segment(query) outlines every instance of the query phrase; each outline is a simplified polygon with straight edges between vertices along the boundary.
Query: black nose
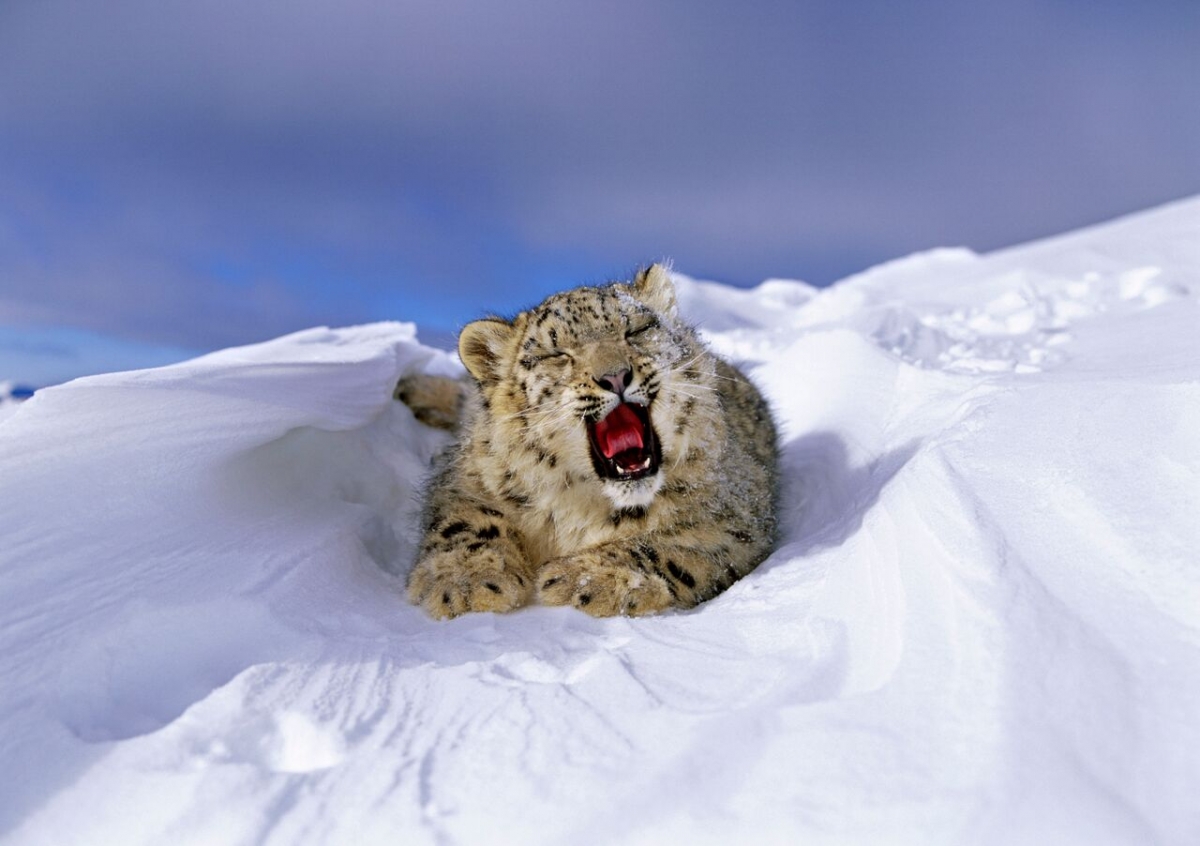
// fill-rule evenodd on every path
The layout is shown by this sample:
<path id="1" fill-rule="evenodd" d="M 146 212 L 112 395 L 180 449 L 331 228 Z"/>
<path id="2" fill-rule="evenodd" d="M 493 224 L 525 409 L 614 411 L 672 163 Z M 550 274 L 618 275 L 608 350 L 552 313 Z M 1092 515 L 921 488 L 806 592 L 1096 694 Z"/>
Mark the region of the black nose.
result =
<path id="1" fill-rule="evenodd" d="M 596 383 L 619 396 L 623 396 L 624 389 L 629 386 L 632 380 L 632 373 L 630 369 L 625 368 L 615 372 L 608 373 L 598 377 L 593 377 Z"/>

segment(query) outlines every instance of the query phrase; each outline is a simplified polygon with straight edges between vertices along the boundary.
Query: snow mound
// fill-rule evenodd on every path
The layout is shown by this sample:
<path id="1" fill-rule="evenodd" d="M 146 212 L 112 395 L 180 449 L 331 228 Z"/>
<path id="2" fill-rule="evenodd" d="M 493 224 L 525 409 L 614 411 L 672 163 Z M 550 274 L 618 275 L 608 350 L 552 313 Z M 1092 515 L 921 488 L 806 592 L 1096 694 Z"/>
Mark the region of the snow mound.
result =
<path id="1" fill-rule="evenodd" d="M 728 592 L 694 611 L 649 619 L 594 620 L 572 610 L 540 608 L 433 623 L 402 599 L 401 583 L 414 554 L 420 485 L 443 439 L 389 398 L 397 377 L 416 371 L 458 372 L 451 356 L 418 344 L 410 324 L 318 329 L 160 369 L 93 377 L 45 390 L 0 415 L 0 718 L 0 835 L 14 843 L 624 842 L 1191 843 L 1200 841 L 1200 573 L 1200 198 L 1093 229 L 987 256 L 943 249 L 887 264 L 823 291 L 776 280 L 745 292 L 679 277 L 680 300 L 716 349 L 743 362 L 772 399 L 783 431 L 784 538 L 776 554 Z"/>
<path id="2" fill-rule="evenodd" d="M 20 403 L 32 396 L 34 392 L 31 388 L 5 380 L 0 380 L 0 421 L 14 412 Z"/>

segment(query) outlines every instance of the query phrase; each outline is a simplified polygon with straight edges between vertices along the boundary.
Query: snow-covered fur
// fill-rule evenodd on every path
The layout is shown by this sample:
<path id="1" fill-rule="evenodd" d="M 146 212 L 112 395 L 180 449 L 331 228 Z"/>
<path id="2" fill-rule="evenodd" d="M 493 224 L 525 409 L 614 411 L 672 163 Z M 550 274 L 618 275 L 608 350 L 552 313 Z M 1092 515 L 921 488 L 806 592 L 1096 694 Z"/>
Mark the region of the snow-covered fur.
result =
<path id="1" fill-rule="evenodd" d="M 777 435 L 765 400 L 741 372 L 706 349 L 693 329 L 678 319 L 673 285 L 665 268 L 654 264 L 630 282 L 574 289 L 554 296 L 512 320 L 488 319 L 471 323 L 461 332 L 458 354 L 472 377 L 460 437 L 429 484 L 422 549 L 408 580 L 408 596 L 435 617 L 448 618 L 470 611 L 510 611 L 537 598 L 545 605 L 572 605 L 596 616 L 650 614 L 670 607 L 689 608 L 720 593 L 755 567 L 769 553 L 776 535 Z M 397 394 L 429 421 L 452 418 L 457 396 L 425 377 L 403 381 Z"/>

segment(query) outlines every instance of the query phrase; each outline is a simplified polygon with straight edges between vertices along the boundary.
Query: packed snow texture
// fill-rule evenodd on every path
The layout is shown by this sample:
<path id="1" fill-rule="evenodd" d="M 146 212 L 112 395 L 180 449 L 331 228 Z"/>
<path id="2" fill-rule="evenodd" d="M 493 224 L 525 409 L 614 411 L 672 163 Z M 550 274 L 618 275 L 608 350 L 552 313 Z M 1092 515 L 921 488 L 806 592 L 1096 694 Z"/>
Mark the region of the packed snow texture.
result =
<path id="1" fill-rule="evenodd" d="M 417 371 L 458 373 L 453 357 L 418 344 L 408 324 L 313 330 L 155 370 L 97 376 L 43 391 L 0 420 L 0 837 L 14 843 L 1151 843 L 1200 843 L 1200 198 L 1078 233 L 982 257 L 963 250 L 939 250 L 884 265 L 825 290 L 774 280 L 748 292 L 679 278 L 681 304 L 718 351 L 743 362 L 777 409 L 786 482 L 780 548 L 753 574 L 699 609 L 652 618 L 595 620 L 573 610 L 540 608 L 434 623 L 402 598 L 403 575 L 413 561 L 421 482 L 446 436 L 422 427 L 390 395 L 397 377 Z"/>

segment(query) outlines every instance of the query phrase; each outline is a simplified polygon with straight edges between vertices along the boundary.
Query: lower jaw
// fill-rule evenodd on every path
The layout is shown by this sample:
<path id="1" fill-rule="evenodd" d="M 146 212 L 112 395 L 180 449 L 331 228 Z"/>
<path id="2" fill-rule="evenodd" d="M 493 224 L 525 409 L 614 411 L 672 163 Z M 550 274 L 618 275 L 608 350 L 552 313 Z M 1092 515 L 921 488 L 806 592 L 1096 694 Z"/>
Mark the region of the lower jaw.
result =
<path id="1" fill-rule="evenodd" d="M 662 473 L 656 470 L 654 473 L 634 480 L 618 480 L 606 478 L 602 479 L 604 492 L 610 501 L 619 509 L 644 508 L 649 506 L 663 487 L 664 481 Z"/>
<path id="2" fill-rule="evenodd" d="M 617 482 L 637 482 L 654 476 L 657 472 L 657 468 L 651 470 L 648 463 L 638 470 L 602 477 L 605 480 Z"/>

